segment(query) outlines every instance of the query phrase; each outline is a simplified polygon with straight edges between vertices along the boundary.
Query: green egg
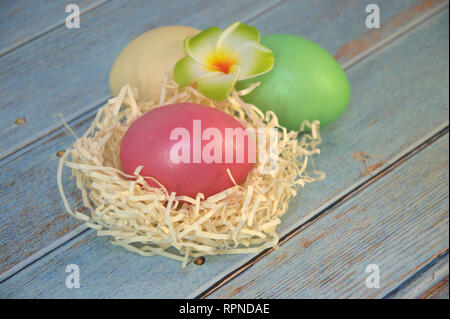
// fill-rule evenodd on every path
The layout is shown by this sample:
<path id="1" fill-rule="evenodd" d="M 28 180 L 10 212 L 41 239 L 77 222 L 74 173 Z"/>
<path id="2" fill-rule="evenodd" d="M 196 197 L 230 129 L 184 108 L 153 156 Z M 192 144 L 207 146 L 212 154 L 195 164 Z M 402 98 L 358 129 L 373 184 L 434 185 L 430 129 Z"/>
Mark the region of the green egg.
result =
<path id="1" fill-rule="evenodd" d="M 269 72 L 260 76 L 239 82 L 237 88 L 242 89 L 255 82 L 261 81 L 261 85 L 249 94 L 243 97 L 244 101 L 255 105 L 265 112 L 272 109 L 278 117 L 279 123 L 291 130 L 298 130 L 304 120 L 319 120 L 322 126 L 331 123 L 341 115 L 349 104 L 350 94 L 350 87 L 346 74 L 335 59 L 320 46 L 308 40 L 296 36 L 279 34 L 274 34 L 262 37 L 260 42 L 273 51 L 275 59 L 274 68 Z"/>

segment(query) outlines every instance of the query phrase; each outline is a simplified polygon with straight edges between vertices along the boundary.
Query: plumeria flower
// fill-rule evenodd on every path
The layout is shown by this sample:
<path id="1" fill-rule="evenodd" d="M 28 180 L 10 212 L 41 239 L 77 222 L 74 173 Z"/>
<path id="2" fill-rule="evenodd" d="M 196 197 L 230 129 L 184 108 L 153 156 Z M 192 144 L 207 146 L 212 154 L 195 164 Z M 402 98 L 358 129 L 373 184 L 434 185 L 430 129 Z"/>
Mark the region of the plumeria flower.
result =
<path id="1" fill-rule="evenodd" d="M 178 61 L 174 69 L 174 78 L 181 88 L 187 85 L 195 83 L 202 94 L 209 98 L 216 100 L 222 100 L 227 98 L 237 81 L 248 79 L 265 73 L 271 70 L 274 64 L 274 56 L 271 50 L 259 43 L 260 38 L 259 31 L 255 28 L 236 21 L 223 31 L 217 27 L 211 27 L 192 37 L 185 40 L 184 45 L 187 56 Z"/>

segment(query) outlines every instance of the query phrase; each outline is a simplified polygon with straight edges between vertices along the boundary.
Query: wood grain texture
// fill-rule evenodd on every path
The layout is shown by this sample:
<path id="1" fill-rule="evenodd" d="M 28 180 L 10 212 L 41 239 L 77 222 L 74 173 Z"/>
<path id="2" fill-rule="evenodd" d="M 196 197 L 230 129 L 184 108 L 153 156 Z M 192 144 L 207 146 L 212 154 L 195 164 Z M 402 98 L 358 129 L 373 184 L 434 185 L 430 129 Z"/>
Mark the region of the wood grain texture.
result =
<path id="1" fill-rule="evenodd" d="M 355 186 L 368 180 L 372 174 L 400 156 L 418 143 L 422 143 L 439 127 L 448 125 L 448 53 L 448 19 L 445 11 L 387 48 L 379 51 L 370 58 L 354 66 L 348 73 L 353 91 L 351 107 L 340 120 L 323 129 L 324 143 L 321 156 L 317 159 L 319 168 L 328 174 L 327 181 L 304 189 L 298 197 L 293 200 L 280 228 L 282 234 L 299 225 L 314 212 L 352 190 Z M 31 296 L 36 297 L 177 297 L 194 296 L 252 258 L 248 255 L 208 257 L 203 266 L 190 265 L 183 271 L 178 263 L 160 257 L 144 258 L 110 245 L 105 238 L 97 238 L 91 230 L 45 256 L 0 285 L 0 294 L 9 297 Z M 71 263 L 79 264 L 82 274 L 82 289 L 67 290 L 64 284 L 65 277 L 64 268 Z M 377 157 L 370 159 L 354 155 L 367 153 Z M 425 65 L 419 61 L 429 61 Z M 433 93 L 424 95 L 424 91 Z"/>
<path id="2" fill-rule="evenodd" d="M 368 4 L 374 3 L 374 1 L 366 0 L 334 1 L 306 1 L 284 2 L 270 11 L 271 19 L 267 20 L 262 14 L 251 21 L 252 25 L 257 26 L 262 34 L 285 32 L 306 38 L 317 43 L 333 54 L 342 63 L 367 50 L 412 20 L 437 6 L 449 2 L 445 0 L 403 1 L 375 1 L 380 8 L 381 29 L 366 29 L 365 20 L 367 16 L 365 9 Z M 345 36 L 347 41 L 343 44 L 340 38 Z M 352 23 L 357 20 L 358 24 Z M 339 29 L 335 30 L 338 24 Z M 336 36 L 336 30 L 339 36 Z"/>
<path id="3" fill-rule="evenodd" d="M 428 291 L 419 298 L 422 299 L 449 299 L 449 278 L 448 276 L 440 282 L 438 283 L 434 286 Z"/>
<path id="4" fill-rule="evenodd" d="M 69 2 L 60 0 L 35 1 L 33 2 L 22 0 L 4 0 L 0 2 L 0 29 L 1 33 L 0 42 L 0 56 L 5 54 L 26 43 L 35 39 L 41 35 L 50 31 L 64 24 L 67 14 L 64 10 Z M 80 0 L 76 2 L 80 9 L 80 15 L 92 9 L 106 1 L 107 0 Z"/>
<path id="5" fill-rule="evenodd" d="M 380 43 L 380 39 L 387 39 L 394 33 L 398 32 L 398 30 L 408 25 L 413 20 L 419 20 L 416 18 L 424 17 L 428 12 L 432 12 L 436 8 L 441 7 L 444 5 L 448 5 L 448 1 L 432 0 L 427 0 L 425 1 L 421 1 L 413 5 L 409 6 L 407 10 L 402 10 L 398 15 L 389 15 L 389 14 L 390 10 L 382 4 L 380 6 L 380 11 L 384 17 L 387 11 L 389 16 L 387 18 L 380 29 L 369 29 L 361 36 L 341 47 L 336 51 L 335 58 L 341 61 L 345 61 L 352 60 L 355 56 L 359 55 L 363 52 L 368 50 L 368 48 L 373 47 Z"/>
<path id="6" fill-rule="evenodd" d="M 448 206 L 449 202 L 448 189 L 449 139 L 447 134 L 437 141 L 379 179 L 355 196 L 322 216 L 302 232 L 229 283 L 219 289 L 209 296 L 213 298 L 382 298 L 442 252 L 448 250 L 449 228 Z M 367 276 L 366 267 L 371 264 L 378 265 L 380 273 L 380 288 L 367 288 L 365 283 Z"/>
<path id="7" fill-rule="evenodd" d="M 12 54 L 0 58 L 0 91 L 7 92 L 0 102 L 0 158 L 5 156 L 30 143 L 61 125 L 52 119 L 52 114 L 61 112 L 68 121 L 96 107 L 110 96 L 108 85 L 108 76 L 110 67 L 122 48 L 133 38 L 144 31 L 161 25 L 174 24 L 190 25 L 201 29 L 214 24 L 224 27 L 236 20 L 246 21 L 260 11 L 269 14 L 250 21 L 264 33 L 284 32 L 304 36 L 322 45 L 332 53 L 337 53 L 339 49 L 367 30 L 365 26 L 365 5 L 369 0 L 359 1 L 349 0 L 334 2 L 323 0 L 293 1 L 281 2 L 282 8 L 276 11 L 278 0 L 222 1 L 210 1 L 200 0 L 190 1 L 188 6 L 180 6 L 180 1 L 111 1 L 83 15 L 82 28 L 70 30 L 62 26 L 23 47 L 19 48 Z M 383 22 L 405 9 L 423 2 L 419 0 L 406 0 L 396 1 L 384 0 L 378 2 L 383 9 Z M 14 124 L 15 119 L 25 117 L 26 123 L 20 126 Z"/>
<path id="8" fill-rule="evenodd" d="M 438 257 L 425 266 L 410 278 L 386 296 L 389 299 L 400 299 L 423 298 L 433 295 L 436 296 L 440 294 L 442 286 L 449 274 L 449 256 L 448 251 L 442 255 Z"/>
<path id="9" fill-rule="evenodd" d="M 108 85 L 109 71 L 115 59 L 128 42 L 145 31 L 159 26 L 175 24 L 204 28 L 215 24 L 224 27 L 236 20 L 246 20 L 259 12 L 276 4 L 278 0 L 221 1 L 191 0 L 187 6 L 180 5 L 179 0 L 157 1 L 140 0 L 130 1 L 112 0 L 84 14 L 79 29 L 71 29 L 61 26 L 22 47 L 17 48 L 13 53 L 0 57 L 0 90 L 2 97 L 0 104 L 0 159 L 62 125 L 53 118 L 54 113 L 62 113 L 67 122 L 96 107 L 110 97 Z M 16 118 L 26 118 L 24 125 L 15 125 Z"/>
<path id="10" fill-rule="evenodd" d="M 26 258 L 77 227 L 80 223 L 68 217 L 57 195 L 56 185 L 53 181 L 58 159 L 55 154 L 69 146 L 72 140 L 64 128 L 59 129 L 43 139 L 29 146 L 0 162 L 3 177 L 0 181 L 0 210 L 6 212 L 0 220 L 0 227 L 8 240 L 0 240 L 0 272 L 4 272 Z M 352 25 L 354 30 L 359 30 L 362 34 L 362 38 L 366 38 L 365 28 L 361 22 L 361 3 L 352 2 L 337 13 L 330 7 L 336 25 L 331 28 L 329 17 L 322 12 L 315 2 L 309 2 L 315 8 L 310 10 L 306 7 L 294 7 L 293 11 L 298 12 L 298 17 L 304 19 L 309 17 L 308 24 L 314 23 L 315 28 L 307 30 L 311 35 L 301 30 L 303 24 L 298 24 L 296 20 L 287 25 L 279 26 L 287 29 L 277 29 L 275 21 L 279 21 L 281 15 L 289 11 L 289 6 L 283 3 L 282 11 L 277 11 L 277 6 L 262 14 L 261 18 L 254 20 L 258 27 L 263 28 L 266 24 L 270 26 L 265 32 L 289 32 L 303 35 L 316 40 L 322 38 L 321 43 L 326 43 L 332 39 L 339 38 L 342 42 L 336 47 L 346 47 L 346 41 L 356 42 L 350 37 L 354 34 L 339 33 L 341 27 Z M 408 1 L 398 2 L 386 1 L 381 4 L 390 13 L 412 11 L 417 6 L 414 2 Z M 93 110 L 70 123 L 79 135 L 88 127 L 94 113 Z M 70 199 L 74 202 L 79 198 L 74 184 L 69 182 L 65 186 Z M 29 178 L 29 176 L 40 176 L 30 180 L 26 188 L 16 181 Z M 413 135 L 404 143 L 406 147 L 421 135 Z M 343 57 L 343 63 L 356 55 L 350 55 Z M 388 35 L 384 33 L 377 38 L 381 41 Z M 299 6 L 300 2 L 295 2 L 288 5 Z M 52 118 L 54 125 L 59 125 L 57 120 Z M 18 198 L 26 198 L 20 202 Z M 356 166 L 359 167 L 359 163 L 355 161 Z M 358 53 L 365 54 L 365 50 Z M 370 116 L 375 116 L 372 111 Z M 75 205 L 80 205 L 79 200 Z M 365 49 L 370 50 L 368 45 Z"/>

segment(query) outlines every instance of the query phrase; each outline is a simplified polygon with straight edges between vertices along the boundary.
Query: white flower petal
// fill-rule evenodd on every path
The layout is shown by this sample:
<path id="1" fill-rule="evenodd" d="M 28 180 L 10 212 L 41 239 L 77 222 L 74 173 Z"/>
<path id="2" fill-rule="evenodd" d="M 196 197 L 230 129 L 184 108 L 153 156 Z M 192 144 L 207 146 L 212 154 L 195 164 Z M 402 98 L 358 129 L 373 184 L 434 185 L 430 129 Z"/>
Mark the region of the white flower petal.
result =
<path id="1" fill-rule="evenodd" d="M 240 65 L 242 69 L 239 80 L 243 80 L 263 74 L 269 71 L 273 68 L 274 62 L 274 56 L 272 51 L 266 47 L 260 44 L 253 41 L 248 41 L 239 47 L 236 53 L 235 58 L 235 63 Z"/>
<path id="2" fill-rule="evenodd" d="M 228 74 L 220 72 L 213 72 L 214 75 L 203 78 L 198 81 L 198 89 L 207 97 L 216 100 L 223 100 L 227 98 L 239 77 L 241 69 L 240 65 L 234 65 L 230 68 L 230 72 Z"/>
<path id="3" fill-rule="evenodd" d="M 217 27 L 211 27 L 190 38 L 186 39 L 184 44 L 187 54 L 193 59 L 198 62 L 206 65 L 208 60 L 215 55 L 215 49 L 216 45 L 221 33 L 221 29 Z"/>
<path id="4" fill-rule="evenodd" d="M 228 59 L 233 56 L 237 48 L 244 42 L 250 41 L 259 42 L 260 36 L 259 31 L 253 27 L 239 22 L 235 22 L 223 31 L 218 39 L 216 50 L 216 56 L 220 59 Z"/>
<path id="5" fill-rule="evenodd" d="M 189 57 L 181 58 L 177 63 L 174 68 L 174 80 L 179 84 L 180 88 L 182 88 L 187 85 L 191 84 L 203 77 L 208 76 L 211 74 L 210 70 L 204 65 L 196 61 Z"/>

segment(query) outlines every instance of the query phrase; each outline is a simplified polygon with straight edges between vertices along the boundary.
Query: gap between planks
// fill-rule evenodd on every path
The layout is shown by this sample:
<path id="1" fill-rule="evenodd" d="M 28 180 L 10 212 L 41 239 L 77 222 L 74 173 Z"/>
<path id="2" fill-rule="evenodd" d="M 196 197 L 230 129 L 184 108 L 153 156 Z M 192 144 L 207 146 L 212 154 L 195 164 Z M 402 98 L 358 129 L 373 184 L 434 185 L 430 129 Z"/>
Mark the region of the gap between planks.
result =
<path id="1" fill-rule="evenodd" d="M 427 263 L 398 286 L 384 296 L 383 299 L 398 299 L 421 298 L 426 298 L 426 296 L 432 293 L 442 282 L 444 275 L 448 279 L 449 269 L 449 251 L 448 249 L 444 252 L 437 255 L 437 256 Z"/>
<path id="2" fill-rule="evenodd" d="M 449 2 L 445 1 L 440 3 L 434 7 L 413 19 L 398 29 L 390 35 L 377 42 L 373 45 L 367 50 L 357 55 L 343 63 L 342 66 L 345 70 L 348 70 L 363 60 L 377 52 L 381 49 L 388 47 L 392 43 L 401 38 L 427 21 L 442 11 L 448 9 Z"/>
<path id="3" fill-rule="evenodd" d="M 293 225 L 285 231 L 286 235 L 282 236 L 280 240 L 280 245 L 296 235 L 300 230 L 309 225 L 331 208 L 351 197 L 371 183 L 370 180 L 376 180 L 377 175 L 383 176 L 384 171 L 394 167 L 396 162 L 409 155 L 422 146 L 424 147 L 436 139 L 448 132 L 448 122 L 447 122 L 407 149 L 393 158 L 377 171 L 375 171 L 376 175 L 372 175 L 365 178 L 351 186 L 298 222 Z M 397 30 L 393 34 L 374 44 L 365 50 L 346 61 L 342 62 L 342 67 L 347 70 L 370 57 L 381 49 L 386 47 L 408 34 L 440 12 L 448 7 L 448 1 L 440 3 L 423 14 L 416 17 Z M 6 280 L 48 254 L 62 245 L 74 239 L 83 233 L 89 230 L 86 226 L 80 225 L 74 229 L 45 247 L 15 265 L 0 275 L 0 284 Z M 252 258 L 232 272 L 224 275 L 221 279 L 211 281 L 187 298 L 200 298 L 205 297 L 221 286 L 213 289 L 215 285 L 222 285 L 228 282 L 250 267 L 256 262 L 274 249 L 269 249 Z M 283 2 L 280 0 L 243 19 L 242 22 L 247 22 L 258 17 Z M 6 158 L 12 155 L 39 140 L 40 140 L 63 127 L 60 125 L 47 134 L 37 138 L 9 154 L 5 156 Z M 87 111 L 70 120 L 68 124 L 72 124 L 78 120 L 84 118 L 88 119 L 95 114 L 96 107 Z M 105 99 L 101 104 L 96 103 L 95 106 L 101 105 L 107 101 Z M 100 4 L 95 7 L 85 12 L 89 12 L 99 6 Z"/>
<path id="4" fill-rule="evenodd" d="M 418 298 L 419 299 L 448 299 L 449 297 L 449 292 L 448 294 L 449 288 L 449 276 L 447 275 L 443 280 L 435 285 L 430 289 Z M 446 292 L 443 295 L 442 292 Z"/>

